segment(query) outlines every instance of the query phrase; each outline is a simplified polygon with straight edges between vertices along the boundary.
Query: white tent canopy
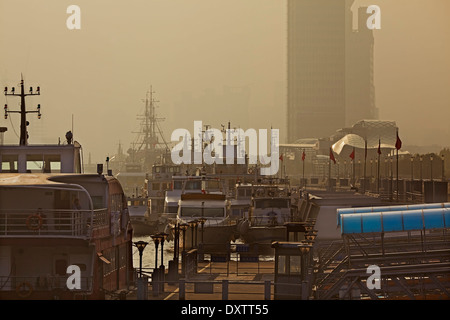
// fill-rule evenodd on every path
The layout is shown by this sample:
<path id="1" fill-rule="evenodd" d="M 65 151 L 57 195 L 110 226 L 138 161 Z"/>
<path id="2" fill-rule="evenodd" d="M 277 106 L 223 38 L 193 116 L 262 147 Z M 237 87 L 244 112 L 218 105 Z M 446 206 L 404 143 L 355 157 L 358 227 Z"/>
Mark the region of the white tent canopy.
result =
<path id="1" fill-rule="evenodd" d="M 343 152 L 346 153 L 351 153 L 352 148 L 365 149 L 365 141 L 367 141 L 367 149 L 378 149 L 379 142 L 382 150 L 390 149 L 389 150 L 395 149 L 395 145 L 397 136 L 397 127 L 395 121 L 365 120 L 363 120 L 356 123 L 349 131 L 350 132 L 332 145 L 332 151 L 339 155 Z"/>

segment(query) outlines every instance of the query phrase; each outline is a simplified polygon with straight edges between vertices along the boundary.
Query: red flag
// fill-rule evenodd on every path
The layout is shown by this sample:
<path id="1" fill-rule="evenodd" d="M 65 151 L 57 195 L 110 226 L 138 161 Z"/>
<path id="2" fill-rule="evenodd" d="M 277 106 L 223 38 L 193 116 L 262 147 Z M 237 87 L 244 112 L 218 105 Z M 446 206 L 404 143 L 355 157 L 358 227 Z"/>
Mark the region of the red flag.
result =
<path id="1" fill-rule="evenodd" d="M 355 150 L 353 147 L 353 150 L 349 157 L 353 160 L 354 160 L 355 156 Z"/>
<path id="2" fill-rule="evenodd" d="M 305 151 L 303 151 L 302 156 L 302 161 L 304 161 L 306 156 Z"/>
<path id="3" fill-rule="evenodd" d="M 381 140 L 379 139 L 378 154 L 381 155 Z"/>
<path id="4" fill-rule="evenodd" d="M 402 143 L 402 142 L 399 137 L 398 134 L 398 130 L 397 133 L 397 137 L 395 145 L 395 147 L 397 150 L 401 149 Z"/>
<path id="5" fill-rule="evenodd" d="M 283 161 L 283 154 L 281 154 L 279 158 L 279 160 Z"/>
<path id="6" fill-rule="evenodd" d="M 336 163 L 336 161 L 333 153 L 331 147 L 330 148 L 330 161 L 331 159 L 334 163 L 335 165 Z"/>

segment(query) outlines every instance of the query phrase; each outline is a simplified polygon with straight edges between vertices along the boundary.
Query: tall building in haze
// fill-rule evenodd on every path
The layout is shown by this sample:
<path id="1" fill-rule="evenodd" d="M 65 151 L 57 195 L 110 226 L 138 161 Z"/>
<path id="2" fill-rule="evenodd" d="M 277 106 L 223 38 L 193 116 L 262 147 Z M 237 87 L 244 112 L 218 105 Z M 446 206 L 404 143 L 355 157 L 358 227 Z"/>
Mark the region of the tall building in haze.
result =
<path id="1" fill-rule="evenodd" d="M 287 114 L 288 142 L 293 142 L 301 138 L 319 138 L 331 136 L 336 130 L 349 125 L 361 119 L 373 119 L 377 118 L 374 99 L 373 72 L 373 50 L 374 44 L 373 31 L 367 28 L 365 22 L 368 17 L 364 10 L 359 9 L 359 31 L 354 31 L 352 27 L 353 15 L 351 8 L 354 0 L 288 0 L 288 16 L 287 81 L 288 85 L 287 94 Z"/>

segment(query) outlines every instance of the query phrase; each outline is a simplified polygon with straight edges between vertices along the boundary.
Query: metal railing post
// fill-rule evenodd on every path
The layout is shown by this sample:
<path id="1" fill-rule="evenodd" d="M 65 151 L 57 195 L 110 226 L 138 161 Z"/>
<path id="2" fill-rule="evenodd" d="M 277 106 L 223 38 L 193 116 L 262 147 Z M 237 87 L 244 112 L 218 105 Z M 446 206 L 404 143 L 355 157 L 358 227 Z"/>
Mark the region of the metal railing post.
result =
<path id="1" fill-rule="evenodd" d="M 271 300 L 271 282 L 270 280 L 266 280 L 264 283 L 264 299 L 267 300 Z"/>
<path id="2" fill-rule="evenodd" d="M 185 300 L 185 280 L 183 279 L 182 278 L 179 282 L 179 300 Z"/>
<path id="3" fill-rule="evenodd" d="M 222 280 L 222 300 L 228 300 L 228 284 L 229 284 L 228 280 Z"/>

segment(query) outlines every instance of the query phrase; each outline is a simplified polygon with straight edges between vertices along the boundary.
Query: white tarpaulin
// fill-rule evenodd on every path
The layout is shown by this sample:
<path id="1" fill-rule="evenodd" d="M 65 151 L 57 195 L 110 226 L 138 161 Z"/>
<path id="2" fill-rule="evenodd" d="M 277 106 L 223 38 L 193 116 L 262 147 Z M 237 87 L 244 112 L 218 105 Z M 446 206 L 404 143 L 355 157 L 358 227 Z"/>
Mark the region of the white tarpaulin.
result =
<path id="1" fill-rule="evenodd" d="M 381 149 L 395 149 L 395 145 L 397 136 L 397 127 L 395 121 L 365 120 L 363 120 L 358 122 L 350 129 L 351 133 L 349 133 L 332 145 L 333 152 L 339 155 L 343 152 L 346 153 L 351 153 L 352 148 L 365 149 L 365 140 L 367 140 L 367 149 L 378 149 L 379 143 L 380 141 Z"/>

